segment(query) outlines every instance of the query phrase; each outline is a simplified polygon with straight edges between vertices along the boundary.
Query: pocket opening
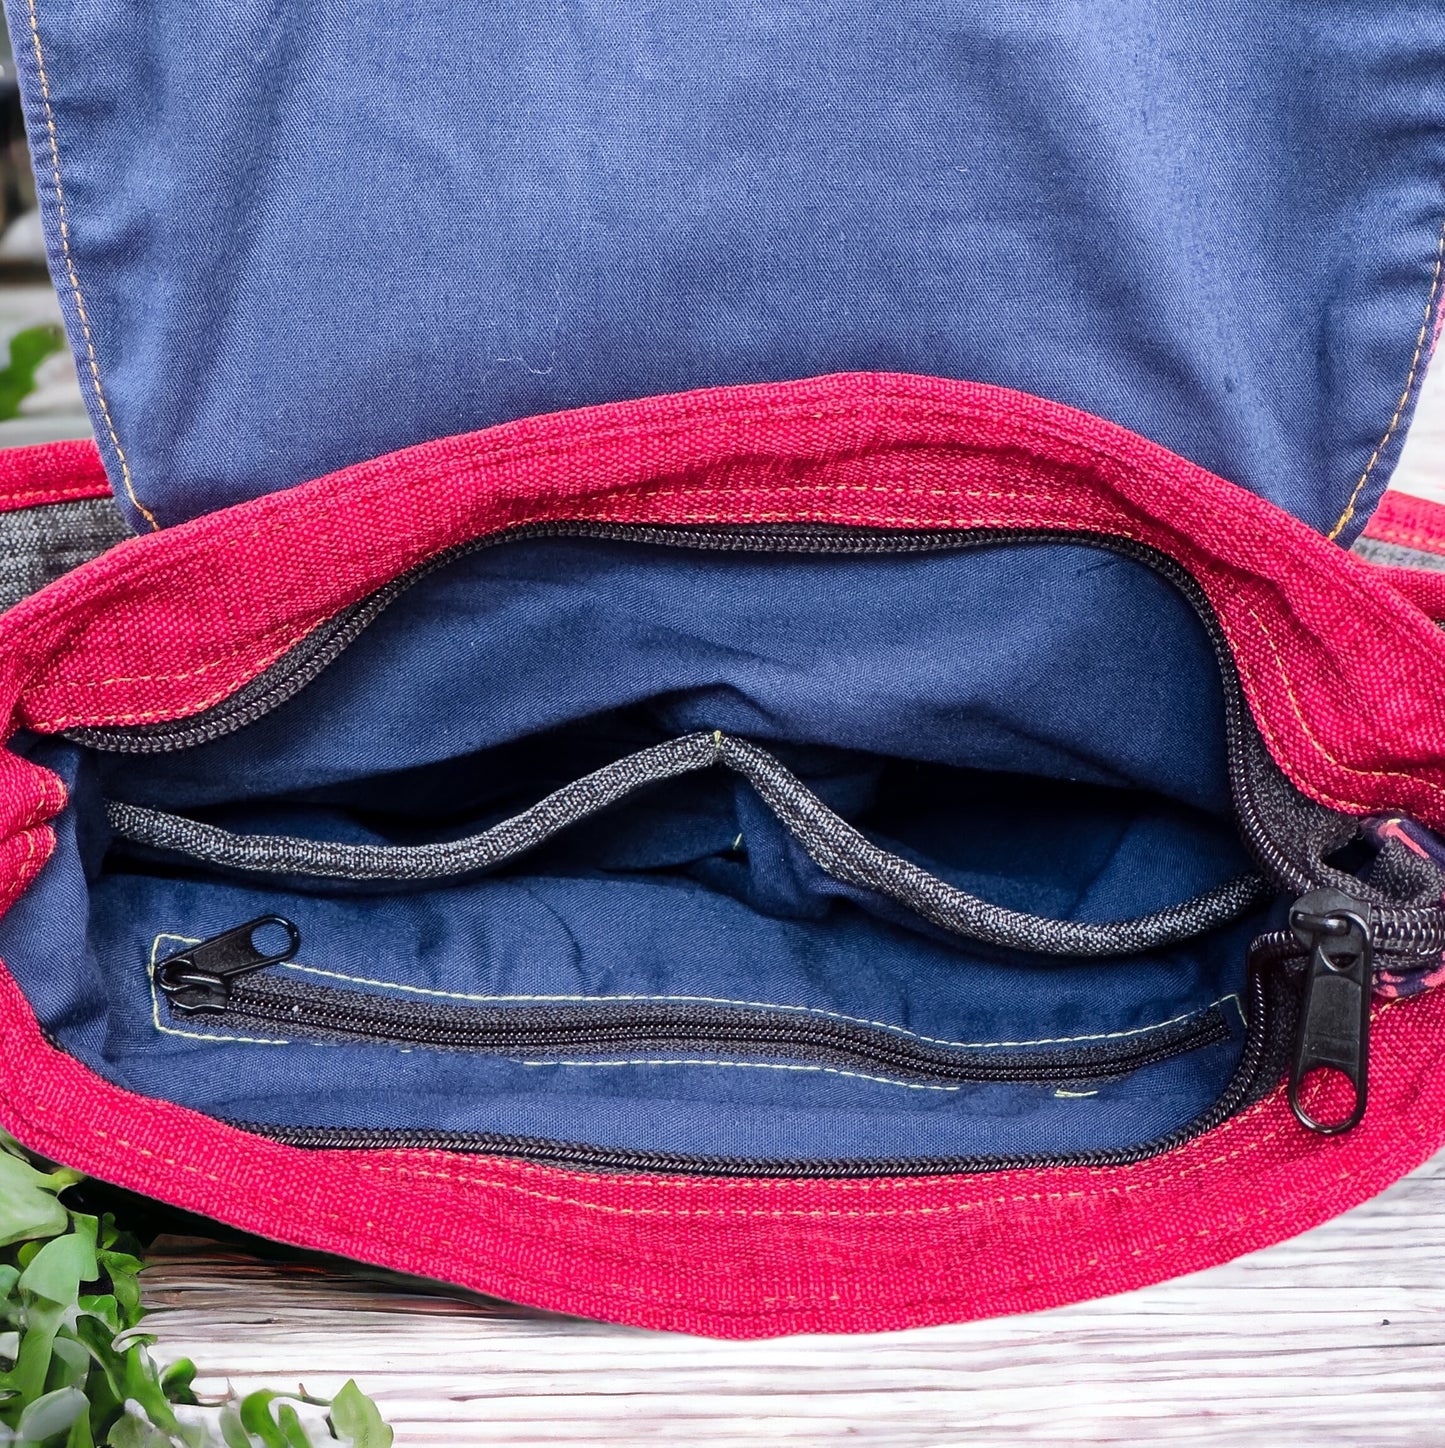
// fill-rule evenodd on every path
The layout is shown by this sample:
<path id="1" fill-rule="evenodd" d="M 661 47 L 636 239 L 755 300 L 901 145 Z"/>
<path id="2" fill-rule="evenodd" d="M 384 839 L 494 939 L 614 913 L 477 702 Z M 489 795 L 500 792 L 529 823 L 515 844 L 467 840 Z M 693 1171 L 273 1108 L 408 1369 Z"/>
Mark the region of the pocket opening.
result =
<path id="1" fill-rule="evenodd" d="M 1200 699 L 1219 701 L 1218 666 L 1190 608 L 1143 568 L 1067 546 L 867 559 L 721 558 L 704 578 L 691 559 L 673 561 L 670 585 L 691 591 L 671 613 L 631 599 L 628 647 L 572 656 L 564 678 L 549 650 L 626 570 L 645 572 L 664 548 L 610 544 L 589 572 L 584 544 L 553 542 L 525 557 L 500 549 L 439 572 L 399 600 L 318 679 L 263 719 L 198 747 L 138 759 L 61 740 L 36 743 L 36 755 L 69 771 L 76 803 L 72 855 L 84 865 L 87 981 L 47 1009 L 75 1041 L 144 1089 L 231 1118 L 309 1129 L 477 1132 L 744 1158 L 1004 1159 L 1021 1148 L 1064 1156 L 1160 1139 L 1217 1103 L 1243 1057 L 1243 1029 L 1189 1037 L 1071 1091 L 1068 1061 L 1042 1065 L 1032 1080 L 948 1076 L 970 1063 L 919 1058 L 887 1079 L 950 1089 L 901 1092 L 859 1065 L 890 1057 L 889 1032 L 956 1042 L 1129 1035 L 1245 995 L 1245 948 L 1276 907 L 1233 833 L 1219 719 L 1199 727 Z M 385 975 L 421 993 L 533 998 L 712 997 L 856 1018 L 885 1039 L 846 1043 L 805 1031 L 816 1061 L 733 1050 L 758 1023 L 745 1010 L 704 1051 L 686 1034 L 573 1055 L 422 1050 L 314 1030 L 285 1046 L 166 1016 L 146 973 L 157 931 L 199 938 L 268 912 L 296 920 L 326 990 Z M 1037 640 L 1086 576 L 1115 635 L 1018 655 L 1032 607 Z M 542 797 L 571 750 L 532 774 L 507 761 L 591 734 L 576 757 L 612 761 Z M 498 660 L 518 589 L 535 604 L 533 651 L 550 665 Z M 952 696 L 955 634 L 989 655 Z M 1043 579 L 1010 577 L 1020 554 L 1052 557 Z M 862 623 L 838 632 L 836 599 L 858 596 Z M 796 608 L 769 623 L 756 598 L 766 579 L 772 602 Z M 1069 674 L 1065 707 L 1050 709 L 1051 669 Z M 733 629 L 771 629 L 742 654 Z M 408 681 L 421 670 L 426 707 L 409 705 Z M 1156 735 L 1168 723 L 1181 758 L 1170 762 Z M 497 787 L 470 798 L 465 782 L 480 771 Z M 945 598 L 973 616 L 939 626 Z M 722 589 L 703 626 L 697 596 Z M 826 646 L 858 661 L 846 679 Z M 495 631 L 484 619 L 502 594 L 507 605 Z M 400 712 L 371 727 L 375 699 Z M 507 729 L 479 740 L 476 716 Z"/>
<path id="2" fill-rule="evenodd" d="M 448 882 L 509 864 L 573 825 L 603 811 L 639 789 L 699 770 L 723 765 L 744 777 L 773 815 L 822 871 L 837 881 L 885 897 L 945 932 L 1005 948 L 1051 955 L 1110 958 L 1178 943 L 1231 923 L 1279 892 L 1259 873 L 1242 874 L 1181 901 L 1131 918 L 1101 922 L 1056 920 L 996 905 L 946 882 L 908 859 L 878 846 L 834 811 L 768 751 L 715 730 L 701 731 L 639 751 L 591 773 L 481 833 L 446 842 L 417 845 L 361 845 L 282 835 L 241 834 L 182 816 L 114 800 L 106 801 L 106 817 L 115 839 L 229 871 L 295 879 L 334 879 L 352 882 Z"/>

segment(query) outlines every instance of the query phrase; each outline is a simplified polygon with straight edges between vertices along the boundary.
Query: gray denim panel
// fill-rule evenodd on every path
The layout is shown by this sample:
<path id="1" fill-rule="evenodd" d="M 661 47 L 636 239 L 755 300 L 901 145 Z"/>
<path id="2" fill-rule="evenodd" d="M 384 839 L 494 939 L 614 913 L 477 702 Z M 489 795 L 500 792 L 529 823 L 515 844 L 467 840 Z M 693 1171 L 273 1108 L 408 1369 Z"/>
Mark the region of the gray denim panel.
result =
<path id="1" fill-rule="evenodd" d="M 1243 876 L 1179 904 L 1132 920 L 1098 923 L 1048 919 L 990 904 L 876 845 L 840 817 L 769 753 L 716 731 L 695 733 L 637 752 L 561 788 L 527 810 L 479 834 L 457 841 L 418 846 L 372 846 L 313 841 L 291 836 L 242 835 L 165 812 L 113 801 L 107 802 L 107 820 L 118 837 L 225 868 L 273 875 L 364 880 L 420 881 L 452 878 L 495 867 L 537 846 L 561 830 L 608 807 L 641 786 L 721 763 L 741 773 L 818 866 L 833 878 L 889 897 L 944 930 L 991 944 L 1052 955 L 1111 956 L 1152 949 L 1196 936 L 1235 920 L 1274 891 L 1260 876 Z"/>
<path id="2" fill-rule="evenodd" d="M 1432 571 L 1445 571 L 1445 555 L 1439 554 L 1361 536 L 1353 545 L 1351 551 L 1356 555 L 1374 564 L 1386 566 L 1412 567 Z"/>
<path id="3" fill-rule="evenodd" d="M 133 534 L 110 497 L 39 505 L 0 513 L 0 610 L 9 608 L 56 579 Z"/>

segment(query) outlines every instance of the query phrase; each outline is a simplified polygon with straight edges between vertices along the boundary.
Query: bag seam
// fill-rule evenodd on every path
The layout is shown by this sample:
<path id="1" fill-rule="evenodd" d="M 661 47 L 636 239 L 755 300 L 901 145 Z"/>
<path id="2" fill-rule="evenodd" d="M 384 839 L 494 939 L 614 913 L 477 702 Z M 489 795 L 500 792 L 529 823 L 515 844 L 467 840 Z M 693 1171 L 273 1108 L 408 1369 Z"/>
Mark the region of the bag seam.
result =
<path id="1" fill-rule="evenodd" d="M 1435 249 L 1434 265 L 1422 321 L 1402 392 L 1382 437 L 1374 449 L 1339 518 L 1326 537 L 1334 541 L 1353 518 L 1357 502 L 1382 455 L 1390 443 L 1414 393 L 1429 335 L 1445 259 L 1445 218 L 1442 218 Z"/>
<path id="2" fill-rule="evenodd" d="M 1315 751 L 1331 765 L 1360 778 L 1403 781 L 1423 786 L 1441 798 L 1445 791 L 1430 782 L 1399 772 L 1363 769 L 1338 760 L 1305 724 L 1298 701 L 1271 631 L 1251 605 L 1244 605 L 1271 651 L 1293 711 L 1300 720 L 1307 741 Z M 1285 753 L 1259 700 L 1257 683 L 1234 640 L 1233 633 L 1221 614 L 1217 614 L 1228 638 L 1257 721 L 1273 746 L 1276 758 Z M 108 682 L 159 682 L 194 676 L 245 658 L 242 650 L 198 666 L 183 675 L 130 676 Z M 168 717 L 166 709 L 102 716 L 81 715 L 89 727 L 142 722 Z M 1321 801 L 1348 810 L 1372 809 L 1376 806 L 1340 799 L 1335 793 L 1315 785 Z M 304 631 L 272 652 L 257 668 L 257 673 L 270 665 L 323 620 L 308 622 Z M 961 495 L 986 500 L 1037 500 L 1035 494 L 964 491 Z M 42 733 L 69 728 L 76 716 L 63 715 L 32 723 L 31 727 Z M 187 712 L 198 712 L 234 692 L 235 684 L 230 684 Z M 810 492 L 863 490 L 893 491 L 879 485 L 849 485 L 837 488 L 812 487 Z M 100 687 L 108 681 L 58 681 L 51 687 L 83 689 Z M 1011 519 L 1012 525 L 1022 527 L 1058 526 L 1055 519 Z M 893 517 L 892 526 L 908 527 L 930 522 L 939 526 L 940 519 L 925 520 L 908 517 Z M 1134 530 L 1110 527 L 1109 533 L 1141 543 L 1145 542 Z M 613 521 L 615 516 L 604 511 L 590 516 L 595 521 Z M 692 521 L 717 523 L 720 515 L 710 514 Z M 692 490 L 675 490 L 685 496 L 696 496 Z M 957 497 L 959 490 L 938 490 Z M 784 516 L 797 517 L 791 509 Z"/>
<path id="3" fill-rule="evenodd" d="M 62 178 L 57 129 L 37 12 L 37 0 L 27 0 L 29 22 L 47 130 L 57 223 L 65 269 L 86 349 L 88 366 L 100 411 L 121 469 L 124 487 L 131 502 L 155 531 L 160 527 L 155 515 L 143 504 L 136 493 L 130 467 L 116 429 L 105 392 L 90 323 L 70 241 L 68 217 Z"/>
<path id="4" fill-rule="evenodd" d="M 736 425 L 759 421 L 820 421 L 857 422 L 882 405 L 893 404 L 904 410 L 915 424 L 935 420 L 957 423 L 982 416 L 995 417 L 997 410 L 975 403 L 950 406 L 922 399 L 908 389 L 881 387 L 868 403 L 825 406 L 813 400 L 784 405 L 769 401 L 736 409 L 730 419 Z M 314 487 L 319 502 L 355 486 L 352 508 L 399 488 L 413 493 L 436 482 L 435 469 L 396 480 L 384 466 L 396 453 L 299 486 Z M 525 438 L 503 444 L 494 441 L 485 457 L 466 460 L 493 469 L 523 456 L 556 461 L 581 445 L 625 439 L 635 431 L 634 419 L 596 421 L 565 442 L 541 446 Z M 1041 438 L 1072 448 L 1137 475 L 1140 469 L 1122 452 L 1085 439 L 1034 418 L 1013 417 L 1014 426 Z M 284 534 L 292 522 L 287 516 L 273 517 L 292 490 L 264 495 L 252 504 L 265 511 L 250 532 L 247 542 L 258 544 Z M 686 435 L 695 428 L 699 407 L 684 409 L 674 421 L 653 427 L 650 438 L 656 442 Z M 153 576 L 175 566 L 175 558 L 148 558 L 132 580 L 133 584 L 147 584 Z M 544 521 L 569 515 L 542 512 L 523 515 L 485 531 L 500 531 L 516 522 Z M 1006 449 L 971 447 L 965 440 L 954 438 L 948 444 L 959 450 L 994 455 Z M 575 496 L 604 498 L 622 492 L 634 497 L 636 490 L 623 486 Z M 1055 459 L 1040 459 L 1051 468 L 1079 471 L 1080 463 Z M 86 606 L 87 598 L 68 598 L 62 613 L 73 613 Z M 1173 456 L 1144 439 L 1137 440 L 1166 459 Z M 699 484 L 698 492 L 722 492 L 718 484 Z M 379 475 L 358 479 L 353 476 L 358 467 Z M 27 615 L 25 625 L 33 631 L 41 620 Z M 388 512 L 395 514 L 395 500 L 387 501 Z M 461 440 L 474 439 L 483 434 L 463 434 Z M 342 600 L 326 616 L 346 605 Z M 1081 422 L 1096 421 L 1080 413 Z M 77 688 L 93 681 L 74 681 Z M 563 501 L 576 501 L 570 494 Z"/>
<path id="5" fill-rule="evenodd" d="M 997 410 L 975 402 L 948 407 L 895 387 L 883 387 L 866 403 L 827 407 L 815 401 L 782 405 L 765 402 L 737 409 L 731 417 L 735 424 L 757 421 L 802 420 L 856 422 L 880 406 L 891 404 L 901 408 L 915 424 L 936 419 L 958 424 L 980 416 L 996 417 Z M 318 500 L 355 487 L 352 507 L 399 487 L 412 493 L 436 482 L 434 469 L 397 480 L 384 466 L 396 453 L 314 481 Z M 503 444 L 493 443 L 485 457 L 463 460 L 494 469 L 520 456 L 555 460 L 584 444 L 613 441 L 635 432 L 635 419 L 599 421 L 563 443 L 540 446 L 525 438 Z M 1040 438 L 1112 464 L 1137 478 L 1141 466 L 1120 449 L 1097 443 L 1032 416 L 1015 416 L 1010 419 L 1019 432 L 1031 435 L 1017 444 L 1021 451 Z M 270 517 L 284 503 L 285 493 L 272 493 L 254 501 L 267 512 L 251 530 L 248 542 L 258 543 L 286 532 L 291 519 Z M 671 422 L 653 427 L 649 440 L 662 441 L 685 435 L 695 427 L 698 408 L 692 407 Z M 622 492 L 628 497 L 660 495 L 661 490 L 642 493 L 626 486 L 563 498 L 567 504 L 586 497 L 604 498 Z M 158 558 L 137 570 L 133 583 L 145 584 L 157 573 L 174 566 L 175 559 Z M 971 447 L 965 439 L 954 437 L 942 445 L 993 457 L 1008 450 L 1007 446 Z M 568 516 L 541 511 L 525 514 L 486 531 L 495 532 L 519 522 L 542 521 Z M 1078 472 L 1082 465 L 1073 459 L 1041 458 L 1046 467 Z M 696 489 L 677 490 L 686 496 L 725 492 L 717 483 L 700 483 Z M 1142 438 L 1136 441 L 1168 460 L 1183 462 Z M 873 485 L 880 491 L 914 493 L 912 489 Z M 68 612 L 82 608 L 87 599 L 68 600 Z M 354 478 L 356 468 L 378 472 L 378 476 Z M 969 490 L 945 489 L 942 494 L 974 496 Z M 830 491 L 826 485 L 804 485 L 808 491 Z M 1034 493 L 994 494 L 999 497 L 1033 497 Z M 1003 389 L 989 389 L 1013 397 L 1026 397 Z M 72 686 L 81 688 L 95 681 L 75 680 Z M 777 491 L 798 491 L 797 486 L 783 485 Z M 462 434 L 461 440 L 474 439 L 485 434 Z M 1080 413 L 1080 422 L 1098 421 Z M 846 491 L 846 484 L 830 490 Z"/>

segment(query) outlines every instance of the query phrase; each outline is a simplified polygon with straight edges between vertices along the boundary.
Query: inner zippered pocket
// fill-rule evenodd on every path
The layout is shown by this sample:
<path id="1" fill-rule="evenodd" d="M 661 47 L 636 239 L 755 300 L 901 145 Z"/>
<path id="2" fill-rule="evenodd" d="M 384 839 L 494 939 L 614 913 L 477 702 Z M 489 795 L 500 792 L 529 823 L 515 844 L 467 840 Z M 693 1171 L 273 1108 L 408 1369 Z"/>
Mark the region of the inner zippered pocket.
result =
<path id="1" fill-rule="evenodd" d="M 399 883 L 445 882 L 506 865 L 569 827 L 612 806 L 636 790 L 719 764 L 743 775 L 775 817 L 821 871 L 837 881 L 889 899 L 940 930 L 1002 948 L 1071 957 L 1114 957 L 1166 946 L 1226 926 L 1272 895 L 1273 887 L 1261 875 L 1241 875 L 1178 904 L 1130 919 L 1101 923 L 1049 919 L 1001 907 L 950 884 L 907 859 L 878 847 L 829 807 L 765 749 L 716 731 L 695 733 L 627 756 L 557 791 L 525 811 L 478 834 L 450 842 L 412 846 L 355 845 L 284 836 L 240 834 L 166 812 L 110 801 L 105 810 L 116 839 L 227 870 L 277 877 Z"/>
<path id="2" fill-rule="evenodd" d="M 206 1017 L 209 1029 L 269 1037 L 280 1031 L 306 1039 L 511 1056 L 529 1063 L 604 1064 L 609 1054 L 675 1064 L 791 1063 L 885 1084 L 1011 1083 L 1085 1088 L 1229 1039 L 1245 1022 L 1227 1018 L 1219 1004 L 1154 1027 L 1069 1045 L 994 1044 L 985 1049 L 923 1038 L 900 1027 L 721 1003 L 645 1002 L 479 1007 L 344 990 L 278 977 L 274 970 L 301 950 L 300 934 L 288 919 L 262 917 L 158 961 L 152 977 L 160 998 L 177 1019 Z M 764 749 L 716 730 L 688 735 L 619 759 L 475 836 L 418 846 L 354 845 L 286 836 L 240 834 L 177 815 L 110 801 L 106 815 L 117 840 L 221 870 L 272 877 L 397 884 L 446 883 L 510 865 L 557 834 L 619 803 L 635 791 L 719 766 L 741 775 L 818 868 L 831 878 L 902 907 L 930 928 L 1008 950 L 1080 958 L 1107 958 L 1165 947 L 1228 925 L 1268 898 L 1274 890 L 1260 875 L 1239 876 L 1177 905 L 1125 920 L 1100 923 L 1048 919 L 991 904 L 869 841 Z M 257 941 L 279 932 L 287 938 L 268 952 Z"/>
<path id="3" fill-rule="evenodd" d="M 1279 1032 L 1301 1018 L 1299 1077 L 1338 1058 L 1363 1104 L 1368 1016 L 1356 1011 L 1358 1049 L 1328 1055 L 1317 1048 L 1328 1033 L 1303 986 L 1316 935 L 1327 941 L 1313 974 L 1346 963 L 1343 978 L 1357 1006 L 1379 970 L 1396 976 L 1427 969 L 1443 947 L 1438 875 L 1393 857 L 1364 880 L 1331 862 L 1359 831 L 1355 821 L 1306 800 L 1277 770 L 1245 706 L 1230 652 L 1206 599 L 1184 570 L 1154 551 L 1111 537 L 1046 533 L 935 533 L 800 528 L 650 528 L 565 523 L 498 535 L 478 544 L 485 553 L 509 541 L 568 539 L 726 554 L 959 555 L 986 546 L 1085 545 L 1145 566 L 1174 586 L 1203 622 L 1223 686 L 1227 772 L 1235 819 L 1260 871 L 1228 876 L 1182 902 L 1114 918 L 1053 918 L 991 901 L 987 892 L 950 883 L 936 870 L 873 842 L 767 749 L 729 729 L 693 731 L 613 760 L 504 817 L 501 823 L 435 843 L 356 843 L 244 823 L 236 829 L 163 807 L 154 797 L 125 800 L 126 770 L 111 770 L 107 814 L 116 854 L 138 883 L 128 898 L 155 899 L 151 921 L 192 935 L 224 928 L 260 909 L 285 909 L 285 898 L 315 902 L 336 882 L 358 899 L 370 890 L 378 900 L 398 892 L 438 891 L 438 906 L 470 881 L 520 881 L 534 852 L 552 857 L 554 842 L 567 830 L 651 787 L 720 765 L 745 784 L 808 866 L 839 888 L 851 904 L 921 938 L 967 946 L 952 965 L 939 958 L 934 979 L 959 992 L 991 958 L 996 966 L 987 989 L 1007 995 L 1003 975 L 1016 970 L 1017 989 L 1039 1002 L 1053 987 L 1039 962 L 1097 961 L 1104 1010 L 1099 1036 L 1129 1035 L 1140 1020 L 1148 973 L 1178 976 L 1186 953 L 1216 960 L 1247 916 L 1261 932 L 1247 989 L 1248 1044 L 1227 1089 L 1197 1103 L 1188 1130 L 1205 1130 L 1268 1086 L 1282 1059 Z M 813 1052 L 812 1065 L 840 1076 L 880 1078 L 950 1088 L 1007 1084 L 994 1074 L 1002 1057 L 932 1056 L 935 1045 L 901 1047 L 898 1029 L 879 1022 L 908 1020 L 910 1007 L 862 1023 L 862 1034 L 810 1026 L 799 1031 L 792 1016 L 676 1014 L 671 1006 L 629 1013 L 495 1017 L 475 1014 L 473 1006 L 414 1008 L 383 993 L 303 986 L 286 970 L 242 970 L 233 980 L 195 965 L 194 950 L 161 960 L 155 969 L 160 1008 L 194 1024 L 189 1039 L 223 1041 L 243 1027 L 331 1048 L 378 1043 L 439 1058 L 562 1062 L 562 1048 L 527 1055 L 526 1036 L 514 1034 L 523 1025 L 558 1034 L 569 1049 L 591 1025 L 601 1049 L 581 1053 L 597 1064 L 614 1042 L 617 1060 L 726 1056 L 804 1065 L 803 1057 L 765 1052 Z M 246 738 L 351 648 L 411 586 L 475 550 L 459 550 L 388 587 L 320 629 L 252 684 L 199 717 L 162 724 L 75 731 L 75 742 L 103 755 L 151 756 L 161 767 L 235 736 Z M 1229 1043 L 1197 1003 L 1208 998 L 1197 979 L 1184 998 L 1199 1034 L 1142 1032 L 1143 1054 L 1081 1047 L 1077 1062 L 1013 1058 L 1036 1085 L 1068 1081 L 1068 1070 L 1100 1084 L 1105 1094 L 1122 1079 L 1138 1075 L 1137 1099 L 1153 1091 L 1159 1067 L 1194 1055 L 1205 1056 Z M 908 1170 L 972 1169 L 1018 1159 L 1017 1148 L 962 1159 L 945 1153 L 909 1158 Z M 1178 1138 L 1163 1130 L 1144 1144 L 1058 1151 L 1050 1159 L 1095 1160 L 1122 1151 L 1134 1159 Z M 346 959 L 310 904 L 296 916 L 323 960 Z M 780 1001 L 826 1000 L 830 990 L 798 975 Z M 274 1134 L 321 1143 L 329 1127 L 273 1121 Z M 185 904 L 193 879 L 206 900 L 236 900 L 228 920 L 210 903 L 201 914 Z M 582 870 L 575 884 L 591 912 L 602 898 Z M 180 864 L 179 885 L 140 889 L 146 878 L 162 880 Z M 539 901 L 543 912 L 553 908 L 570 876 Z M 416 1140 L 419 1127 L 403 1118 L 394 1138 Z M 718 861 L 695 876 L 709 885 L 725 872 Z M 1227 946 L 1241 971 L 1248 936 Z M 436 1140 L 471 1139 L 449 1127 L 437 1127 Z M 1124 1009 L 1123 1031 L 1111 1031 L 1109 1010 Z M 558 917 L 564 941 L 582 917 Z M 689 1152 L 672 1153 L 668 1169 L 686 1169 Z M 385 1144 L 385 1128 L 362 1132 L 369 1144 Z M 719 965 L 736 968 L 724 949 L 708 946 Z M 1335 889 L 1347 902 L 1302 899 Z M 874 995 L 887 995 L 887 979 L 868 985 Z M 768 1164 L 742 1153 L 734 1157 L 760 1169 Z M 791 1166 L 830 1172 L 826 1161 Z M 1094 1008 L 1081 1000 L 1081 1019 L 1094 1020 Z M 934 1023 L 924 1036 L 954 1034 Z M 773 970 L 762 956 L 755 961 L 765 978 Z M 366 919 L 385 920 L 386 910 L 367 910 Z M 1171 1019 L 1167 1008 L 1150 1012 L 1155 1021 Z M 562 863 L 563 876 L 578 868 L 576 858 Z M 621 1148 L 599 1147 L 599 1163 Z M 342 921 L 344 912 L 328 906 L 328 919 Z M 1356 949 L 1355 922 L 1368 945 Z M 640 1081 L 616 1091 L 652 1089 Z M 423 974 L 429 988 L 448 981 Z"/>
<path id="4" fill-rule="evenodd" d="M 1106 1081 L 1236 1037 L 1246 1024 L 1236 998 L 1155 1026 L 1073 1042 L 944 1042 L 884 1024 L 753 1005 L 675 1001 L 481 1006 L 327 987 L 277 973 L 301 948 L 300 934 L 290 922 L 275 916 L 259 918 L 208 940 L 193 942 L 156 963 L 152 976 L 157 989 L 179 1021 L 202 1016 L 216 1029 L 286 1034 L 303 1040 L 376 1043 L 391 1047 L 509 1056 L 537 1066 L 584 1056 L 588 1064 L 604 1064 L 611 1052 L 662 1058 L 703 1054 L 694 1064 L 719 1065 L 718 1056 L 803 1065 L 889 1084 L 1015 1083 L 1070 1088 Z M 279 933 L 286 939 L 277 949 L 258 942 Z"/>

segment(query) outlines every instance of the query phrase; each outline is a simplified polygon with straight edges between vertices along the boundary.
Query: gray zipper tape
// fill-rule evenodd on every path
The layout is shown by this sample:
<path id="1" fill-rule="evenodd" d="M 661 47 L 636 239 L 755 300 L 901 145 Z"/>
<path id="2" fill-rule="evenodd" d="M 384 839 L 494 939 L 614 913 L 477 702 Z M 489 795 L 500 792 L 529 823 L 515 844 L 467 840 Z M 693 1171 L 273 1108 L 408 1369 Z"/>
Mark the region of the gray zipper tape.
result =
<path id="1" fill-rule="evenodd" d="M 603 810 L 644 786 L 721 764 L 741 774 L 818 867 L 834 879 L 888 897 L 944 931 L 998 946 L 1058 956 L 1102 957 L 1131 954 L 1177 943 L 1231 923 L 1276 892 L 1261 875 L 1243 875 L 1176 905 L 1131 919 L 1099 923 L 1050 919 L 994 905 L 877 846 L 832 810 L 772 755 L 754 745 L 714 731 L 694 733 L 633 753 L 562 787 L 524 811 L 478 834 L 455 841 L 415 846 L 363 845 L 315 841 L 293 836 L 241 834 L 159 810 L 113 801 L 105 805 L 113 834 L 132 843 L 177 854 L 224 869 L 271 876 L 401 882 L 442 881 L 493 869 L 536 847 L 564 829 Z"/>

